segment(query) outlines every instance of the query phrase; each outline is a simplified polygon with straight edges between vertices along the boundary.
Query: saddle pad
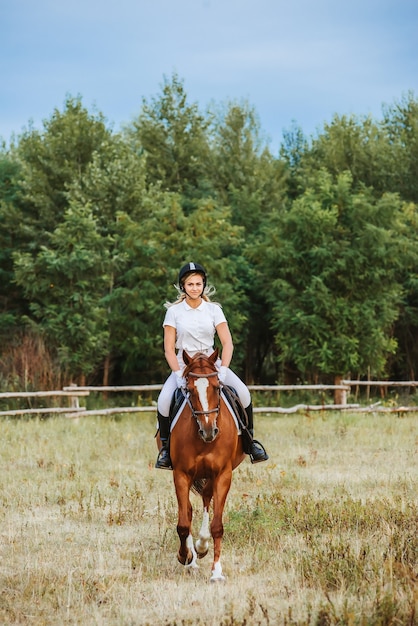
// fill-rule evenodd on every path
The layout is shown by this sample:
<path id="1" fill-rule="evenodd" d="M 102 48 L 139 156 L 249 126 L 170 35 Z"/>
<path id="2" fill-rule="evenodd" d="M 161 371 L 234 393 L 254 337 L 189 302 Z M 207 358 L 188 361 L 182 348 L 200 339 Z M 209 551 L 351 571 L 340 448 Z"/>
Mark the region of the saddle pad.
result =
<path id="1" fill-rule="evenodd" d="M 241 434 L 241 430 L 238 422 L 236 414 L 228 399 L 228 398 L 224 393 L 222 390 L 221 395 L 232 416 L 236 426 L 239 434 Z"/>
<path id="2" fill-rule="evenodd" d="M 178 410 L 174 416 L 171 422 L 170 428 L 170 432 L 172 431 L 178 420 L 180 415 L 182 412 L 187 402 L 187 397 L 184 397 L 184 399 L 182 403 L 180 405 Z"/>

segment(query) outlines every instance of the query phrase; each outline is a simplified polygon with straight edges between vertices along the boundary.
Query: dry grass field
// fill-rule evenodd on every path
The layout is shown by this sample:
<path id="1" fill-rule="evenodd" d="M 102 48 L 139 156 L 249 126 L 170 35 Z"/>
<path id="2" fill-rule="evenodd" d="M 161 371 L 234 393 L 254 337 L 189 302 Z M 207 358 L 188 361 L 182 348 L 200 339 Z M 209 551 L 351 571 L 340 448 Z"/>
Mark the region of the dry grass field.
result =
<path id="1" fill-rule="evenodd" d="M 1 469 L 0 624 L 55 625 L 152 626 L 292 624 L 323 626 L 332 624 L 391 625 L 418 624 L 418 415 L 405 416 L 317 412 L 310 415 L 270 416 L 256 414 L 256 431 L 270 452 L 270 461 L 253 467 L 247 459 L 236 471 L 226 507 L 222 563 L 227 583 L 210 584 L 211 554 L 199 562 L 199 570 L 189 571 L 177 563 L 176 504 L 171 472 L 154 469 L 156 451 L 154 439 L 155 415 L 147 414 L 101 417 L 2 420 L 0 448 Z M 192 495 L 197 530 L 201 520 L 200 499 Z"/>

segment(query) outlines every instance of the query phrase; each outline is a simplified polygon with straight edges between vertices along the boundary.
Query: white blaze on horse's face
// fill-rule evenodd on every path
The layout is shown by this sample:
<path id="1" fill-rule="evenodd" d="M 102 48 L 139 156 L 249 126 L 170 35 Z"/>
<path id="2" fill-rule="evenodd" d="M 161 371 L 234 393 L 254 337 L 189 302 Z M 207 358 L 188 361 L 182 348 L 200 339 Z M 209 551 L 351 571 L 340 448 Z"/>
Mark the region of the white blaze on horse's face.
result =
<path id="1" fill-rule="evenodd" d="M 202 409 L 205 412 L 209 411 L 209 406 L 207 394 L 207 389 L 209 386 L 209 382 L 207 378 L 203 377 L 196 380 L 195 385 L 197 389 Z M 208 420 L 208 415 L 205 415 L 206 423 Z"/>

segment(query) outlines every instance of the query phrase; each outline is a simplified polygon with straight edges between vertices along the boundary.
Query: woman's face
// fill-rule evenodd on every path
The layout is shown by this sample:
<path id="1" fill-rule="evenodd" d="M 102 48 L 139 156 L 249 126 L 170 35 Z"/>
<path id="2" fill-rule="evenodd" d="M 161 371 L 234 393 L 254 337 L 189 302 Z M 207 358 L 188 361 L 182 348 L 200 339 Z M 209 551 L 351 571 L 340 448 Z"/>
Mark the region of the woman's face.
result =
<path id="1" fill-rule="evenodd" d="M 194 299 L 200 298 L 203 292 L 204 288 L 204 281 L 202 275 L 198 274 L 192 274 L 187 276 L 183 284 L 184 289 L 186 294 L 189 298 Z"/>

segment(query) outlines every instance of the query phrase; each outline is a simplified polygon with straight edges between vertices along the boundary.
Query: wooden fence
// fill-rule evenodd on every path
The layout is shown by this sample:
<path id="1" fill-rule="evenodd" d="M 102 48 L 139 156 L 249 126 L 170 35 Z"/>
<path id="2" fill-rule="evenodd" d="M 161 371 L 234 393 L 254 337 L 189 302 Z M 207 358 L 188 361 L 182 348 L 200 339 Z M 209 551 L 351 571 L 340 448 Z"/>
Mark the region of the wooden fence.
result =
<path id="1" fill-rule="evenodd" d="M 36 398 L 59 397 L 68 397 L 70 406 L 67 407 L 28 408 L 15 410 L 8 410 L 0 411 L 0 416 L 13 416 L 31 414 L 66 413 L 76 413 L 85 412 L 85 407 L 79 407 L 79 397 L 85 397 L 89 395 L 89 391 L 76 388 L 72 386 L 69 390 L 27 392 L 8 392 L 0 393 L 0 399 L 27 398 L 27 399 Z"/>
<path id="2" fill-rule="evenodd" d="M 57 391 L 17 392 L 10 392 L 0 393 L 0 399 L 25 398 L 29 400 L 33 398 L 62 397 L 69 399 L 69 406 L 28 408 L 13 410 L 0 410 L 0 416 L 14 416 L 32 414 L 57 414 L 61 413 L 70 418 L 85 416 L 146 412 L 156 411 L 156 404 L 145 406 L 114 407 L 102 409 L 87 410 L 85 406 L 80 406 L 79 398 L 86 397 L 93 393 L 114 393 L 127 392 L 140 394 L 146 392 L 158 391 L 162 388 L 161 384 L 147 385 L 113 386 L 82 386 L 72 385 Z M 340 385 L 249 385 L 249 390 L 258 392 L 309 391 L 325 392 L 331 390 L 338 391 L 342 400 L 340 404 L 330 403 L 324 403 L 324 396 L 319 404 L 298 404 L 292 407 L 268 406 L 260 406 L 254 407 L 254 413 L 274 413 L 289 414 L 301 411 L 346 410 L 368 412 L 375 412 L 379 411 L 401 413 L 409 411 L 418 412 L 418 406 L 398 406 L 384 407 L 378 402 L 368 406 L 361 406 L 357 403 L 351 404 L 347 403 L 347 397 L 353 387 L 367 386 L 369 395 L 370 388 L 375 387 L 382 389 L 393 387 L 413 388 L 418 386 L 418 381 L 373 381 L 343 380 Z"/>

